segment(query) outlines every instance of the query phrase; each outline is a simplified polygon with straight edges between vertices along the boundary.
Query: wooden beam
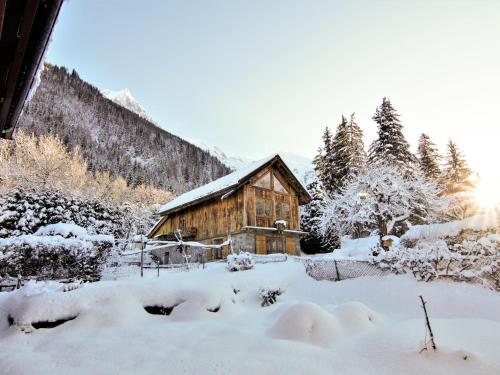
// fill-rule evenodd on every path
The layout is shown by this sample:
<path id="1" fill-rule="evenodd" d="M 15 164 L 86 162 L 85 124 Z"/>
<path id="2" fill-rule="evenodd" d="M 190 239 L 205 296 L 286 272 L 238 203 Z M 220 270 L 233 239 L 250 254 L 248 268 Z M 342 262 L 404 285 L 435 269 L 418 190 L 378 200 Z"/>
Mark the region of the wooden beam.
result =
<path id="1" fill-rule="evenodd" d="M 2 34 L 3 24 L 5 12 L 6 4 L 7 0 L 0 0 L 0 40 L 2 36 Z"/>

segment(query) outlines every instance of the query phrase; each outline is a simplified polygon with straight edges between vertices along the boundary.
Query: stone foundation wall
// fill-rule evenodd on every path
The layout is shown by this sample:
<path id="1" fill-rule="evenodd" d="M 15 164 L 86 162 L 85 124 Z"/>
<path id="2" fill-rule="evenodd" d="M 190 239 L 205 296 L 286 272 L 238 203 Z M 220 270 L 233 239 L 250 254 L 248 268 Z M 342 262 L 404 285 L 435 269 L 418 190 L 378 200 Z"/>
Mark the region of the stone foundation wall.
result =
<path id="1" fill-rule="evenodd" d="M 255 253 L 256 246 L 255 239 L 255 234 L 251 233 L 240 233 L 238 234 L 232 235 L 233 245 L 233 249 L 236 253 L 240 251 L 244 251 L 252 253 Z"/>

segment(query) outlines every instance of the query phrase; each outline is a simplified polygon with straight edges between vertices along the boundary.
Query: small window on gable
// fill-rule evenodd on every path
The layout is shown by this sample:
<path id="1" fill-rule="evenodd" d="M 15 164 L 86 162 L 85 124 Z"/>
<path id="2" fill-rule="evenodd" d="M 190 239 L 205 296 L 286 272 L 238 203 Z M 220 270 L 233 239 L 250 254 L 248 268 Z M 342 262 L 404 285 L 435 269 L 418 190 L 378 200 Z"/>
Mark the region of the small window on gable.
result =
<path id="1" fill-rule="evenodd" d="M 281 193 L 288 193 L 288 192 L 278 179 L 274 175 L 274 191 Z"/>
<path id="2" fill-rule="evenodd" d="M 254 186 L 261 187 L 259 188 L 271 189 L 271 174 L 269 173 L 265 174 L 265 175 L 255 182 Z"/>

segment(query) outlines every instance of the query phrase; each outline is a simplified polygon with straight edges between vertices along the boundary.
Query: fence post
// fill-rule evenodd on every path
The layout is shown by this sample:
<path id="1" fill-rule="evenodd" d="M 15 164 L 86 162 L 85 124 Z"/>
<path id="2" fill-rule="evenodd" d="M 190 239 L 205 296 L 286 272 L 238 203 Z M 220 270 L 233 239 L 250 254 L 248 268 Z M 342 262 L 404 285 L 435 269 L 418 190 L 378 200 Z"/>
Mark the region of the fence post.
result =
<path id="1" fill-rule="evenodd" d="M 337 265 L 337 262 L 334 258 L 334 263 L 337 277 L 337 281 L 340 281 L 340 276 Z"/>
<path id="2" fill-rule="evenodd" d="M 22 276 L 20 273 L 18 276 L 16 287 L 16 289 L 20 289 L 20 288 L 22 284 Z"/>
<path id="3" fill-rule="evenodd" d="M 141 278 L 143 277 L 143 273 L 144 259 L 144 244 L 142 242 L 142 238 L 141 241 L 141 255 L 140 262 L 141 274 Z"/>

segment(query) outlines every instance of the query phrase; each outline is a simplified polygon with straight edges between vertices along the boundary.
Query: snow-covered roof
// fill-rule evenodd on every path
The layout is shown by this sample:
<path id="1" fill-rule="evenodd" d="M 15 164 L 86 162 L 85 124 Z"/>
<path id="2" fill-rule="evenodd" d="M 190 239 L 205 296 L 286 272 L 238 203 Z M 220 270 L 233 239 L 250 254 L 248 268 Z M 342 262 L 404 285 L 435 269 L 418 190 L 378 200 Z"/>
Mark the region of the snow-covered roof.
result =
<path id="1" fill-rule="evenodd" d="M 202 200 L 211 196 L 221 193 L 229 192 L 232 189 L 237 187 L 249 177 L 275 159 L 280 160 L 288 169 L 290 173 L 295 179 L 298 184 L 303 188 L 304 192 L 308 195 L 307 191 L 300 181 L 286 165 L 283 160 L 277 153 L 273 155 L 245 165 L 241 168 L 229 174 L 191 191 L 185 193 L 164 205 L 160 207 L 159 214 L 165 214 L 169 212 Z"/>

